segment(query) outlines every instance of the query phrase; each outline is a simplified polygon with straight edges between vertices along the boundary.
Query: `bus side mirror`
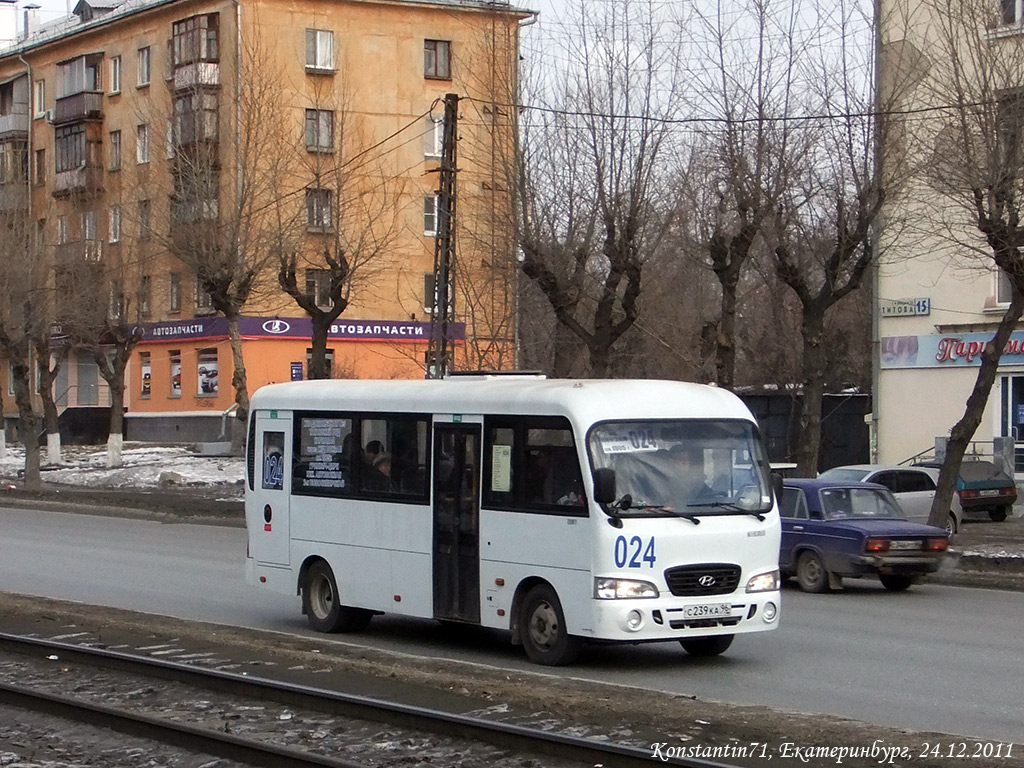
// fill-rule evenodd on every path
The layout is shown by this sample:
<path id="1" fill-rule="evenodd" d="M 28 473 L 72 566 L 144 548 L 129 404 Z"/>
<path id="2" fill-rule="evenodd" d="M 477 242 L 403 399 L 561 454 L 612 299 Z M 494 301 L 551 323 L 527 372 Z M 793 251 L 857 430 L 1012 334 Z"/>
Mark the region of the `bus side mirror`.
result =
<path id="1" fill-rule="evenodd" d="M 616 499 L 616 486 L 615 471 L 610 468 L 600 468 L 595 471 L 593 476 L 594 488 L 594 497 L 595 501 L 602 505 L 609 505 L 614 503 Z"/>
<path id="2" fill-rule="evenodd" d="M 770 476 L 773 490 L 777 503 L 781 506 L 783 495 L 783 475 L 777 472 L 772 472 Z"/>

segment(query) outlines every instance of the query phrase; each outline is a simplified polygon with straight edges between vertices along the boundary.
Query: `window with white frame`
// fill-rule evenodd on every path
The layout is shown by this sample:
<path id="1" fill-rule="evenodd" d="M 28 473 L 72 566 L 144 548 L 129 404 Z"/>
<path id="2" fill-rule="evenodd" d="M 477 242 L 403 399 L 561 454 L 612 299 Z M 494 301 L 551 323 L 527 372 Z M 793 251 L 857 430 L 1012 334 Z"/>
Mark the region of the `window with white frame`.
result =
<path id="1" fill-rule="evenodd" d="M 117 281 L 111 281 L 109 285 L 109 308 L 108 310 L 109 318 L 113 320 L 118 320 L 122 317 L 124 305 L 124 299 L 123 292 L 120 285 Z"/>
<path id="2" fill-rule="evenodd" d="M 1006 272 L 999 268 L 996 268 L 996 302 L 999 304 L 1009 304 L 1012 299 L 1012 284 L 1010 279 Z"/>
<path id="3" fill-rule="evenodd" d="M 68 221 L 66 215 L 59 215 L 57 219 L 57 244 L 62 245 L 68 243 L 68 226 L 67 228 Z"/>
<path id="4" fill-rule="evenodd" d="M 426 120 L 426 129 L 424 134 L 425 144 L 424 153 L 426 157 L 441 157 L 443 152 L 444 120 L 434 120 L 429 114 Z"/>
<path id="5" fill-rule="evenodd" d="M 45 95 L 45 80 L 41 79 L 35 81 L 34 86 L 34 117 L 39 118 L 44 117 L 46 112 Z"/>
<path id="6" fill-rule="evenodd" d="M 109 242 L 114 243 L 119 242 L 121 238 L 121 209 L 120 205 L 115 205 L 110 208 L 109 215 Z"/>
<path id="7" fill-rule="evenodd" d="M 112 94 L 121 92 L 122 70 L 122 60 L 120 55 L 111 58 L 110 63 L 110 91 Z"/>
<path id="8" fill-rule="evenodd" d="M 425 40 L 424 51 L 424 76 L 429 79 L 451 79 L 451 41 L 439 40 Z"/>
<path id="9" fill-rule="evenodd" d="M 201 281 L 197 275 L 195 282 L 195 301 L 196 309 L 207 311 L 213 309 L 212 295 L 202 288 Z"/>
<path id="10" fill-rule="evenodd" d="M 305 114 L 305 128 L 306 146 L 309 151 L 330 152 L 333 148 L 333 124 L 334 112 L 328 110 L 306 109 Z"/>
<path id="11" fill-rule="evenodd" d="M 151 76 L 151 57 L 150 48 L 149 46 L 138 49 L 138 63 L 137 70 L 138 78 L 137 83 L 140 87 L 145 86 L 150 84 Z"/>
<path id="12" fill-rule="evenodd" d="M 169 312 L 176 313 L 181 311 L 181 275 L 178 273 L 169 273 L 168 301 Z"/>
<path id="13" fill-rule="evenodd" d="M 332 225 L 333 215 L 333 191 L 325 188 L 312 188 L 306 190 L 306 206 L 307 228 L 317 230 L 329 229 Z"/>
<path id="14" fill-rule="evenodd" d="M 423 200 L 423 209 L 424 235 L 429 236 L 436 236 L 439 228 L 438 207 L 438 198 L 435 194 L 430 196 L 425 196 Z"/>
<path id="15" fill-rule="evenodd" d="M 121 130 L 110 131 L 109 137 L 110 141 L 109 156 L 109 169 L 113 171 L 121 169 Z"/>
<path id="16" fill-rule="evenodd" d="M 83 239 L 89 241 L 97 240 L 97 216 L 96 211 L 86 211 L 81 213 L 81 224 Z"/>
<path id="17" fill-rule="evenodd" d="M 150 144 L 149 127 L 147 124 L 137 125 L 137 164 L 145 164 L 150 162 Z"/>
<path id="18" fill-rule="evenodd" d="M 334 46 L 334 32 L 329 30 L 306 29 L 306 70 L 333 71 L 335 67 Z"/>
<path id="19" fill-rule="evenodd" d="M 320 269 L 306 269 L 306 295 L 314 298 L 317 307 L 324 308 L 331 307 L 333 303 L 330 296 L 331 282 L 331 275 L 330 270 Z"/>
<path id="20" fill-rule="evenodd" d="M 140 278 L 138 301 L 140 314 L 144 317 L 149 317 L 151 313 L 151 285 L 152 283 L 150 275 L 144 275 Z"/>
<path id="21" fill-rule="evenodd" d="M 138 235 L 139 240 L 147 240 L 151 235 L 152 230 L 151 213 L 151 201 L 147 199 L 138 201 L 137 207 Z"/>

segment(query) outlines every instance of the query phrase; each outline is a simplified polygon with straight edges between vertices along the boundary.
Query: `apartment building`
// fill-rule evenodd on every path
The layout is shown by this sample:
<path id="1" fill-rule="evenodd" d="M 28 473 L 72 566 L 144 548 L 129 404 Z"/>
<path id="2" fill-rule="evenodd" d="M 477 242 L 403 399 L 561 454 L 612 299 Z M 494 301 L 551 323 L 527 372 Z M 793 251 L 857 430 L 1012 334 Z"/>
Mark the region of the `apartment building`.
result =
<path id="1" fill-rule="evenodd" d="M 234 401 L 231 327 L 203 287 L 220 274 L 250 270 L 252 288 L 236 322 L 250 392 L 267 383 L 307 376 L 313 318 L 278 282 L 283 263 L 293 259 L 295 291 L 320 309 L 332 307 L 332 273 L 344 264 L 346 309 L 330 327 L 327 350 L 334 376 L 369 378 L 423 377 L 435 297 L 433 278 L 445 93 L 459 95 L 454 337 L 462 366 L 510 367 L 513 363 L 515 261 L 506 170 L 512 149 L 519 25 L 532 16 L 503 2 L 468 0 L 80 0 L 71 17 L 43 27 L 13 0 L 0 0 L 0 217 L 21 221 L 51 262 L 58 323 L 75 324 L 77 307 L 101 300 L 108 315 L 142 331 L 127 370 L 126 414 L 128 439 L 217 440 Z M 60 408 L 72 411 L 107 406 L 107 389 L 92 355 L 71 347 L 53 389 Z M 0 385 L 12 395 L 11 371 L 1 366 Z M 13 417 L 12 398 L 4 397 L 5 417 Z"/>

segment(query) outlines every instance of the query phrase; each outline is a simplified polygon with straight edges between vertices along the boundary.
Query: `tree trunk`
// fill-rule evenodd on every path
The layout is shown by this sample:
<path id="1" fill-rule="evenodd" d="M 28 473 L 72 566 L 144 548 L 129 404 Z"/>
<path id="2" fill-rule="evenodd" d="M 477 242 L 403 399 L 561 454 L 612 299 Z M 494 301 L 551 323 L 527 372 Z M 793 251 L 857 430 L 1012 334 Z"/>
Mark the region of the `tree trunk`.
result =
<path id="1" fill-rule="evenodd" d="M 1001 321 L 992 340 L 986 344 L 981 356 L 981 361 L 975 385 L 967 401 L 963 416 L 952 428 L 946 447 L 946 452 L 940 472 L 937 488 L 928 519 L 930 525 L 945 528 L 949 514 L 962 459 L 983 417 L 988 398 L 996 377 L 1000 358 L 1009 338 L 1024 310 L 1024 295 L 1015 290 L 1012 301 Z"/>
<path id="2" fill-rule="evenodd" d="M 111 408 L 110 426 L 107 444 L 107 467 L 119 467 L 123 465 L 123 439 L 124 417 L 124 370 L 122 365 L 118 379 L 120 386 L 110 382 Z"/>
<path id="3" fill-rule="evenodd" d="M 38 359 L 43 363 L 39 369 L 39 392 L 43 408 L 43 422 L 47 438 L 47 462 L 51 464 L 59 464 L 61 460 L 61 444 L 59 428 L 59 413 L 53 395 L 53 384 L 60 366 L 59 362 L 55 371 L 49 368 L 49 354 L 43 350 L 38 350 Z"/>
<path id="4" fill-rule="evenodd" d="M 737 294 L 737 281 L 729 275 L 720 275 L 720 286 L 722 291 L 721 310 L 721 316 L 719 320 L 715 342 L 715 357 L 716 381 L 719 386 L 730 390 L 734 388 L 735 382 L 735 337 Z"/>
<path id="5" fill-rule="evenodd" d="M 813 477 L 817 474 L 820 450 L 821 432 L 821 418 L 826 368 L 826 355 L 824 347 L 824 312 L 814 308 L 805 308 L 802 325 L 803 353 L 802 369 L 803 373 L 803 401 L 800 419 L 800 435 L 795 455 L 798 476 Z"/>
<path id="6" fill-rule="evenodd" d="M 247 423 L 249 411 L 249 395 L 247 389 L 246 373 L 241 340 L 237 315 L 231 315 L 228 319 L 229 335 L 233 361 L 232 385 L 235 392 L 235 401 L 238 406 L 235 416 L 243 424 Z"/>
<path id="7" fill-rule="evenodd" d="M 19 413 L 19 421 L 18 432 L 25 451 L 24 487 L 29 490 L 40 490 L 41 484 L 39 443 L 40 418 L 33 409 L 30 388 L 31 374 L 29 365 L 15 362 L 13 369 L 15 388 L 15 398 Z"/>
<path id="8" fill-rule="evenodd" d="M 553 378 L 569 378 L 573 373 L 576 359 L 579 353 L 578 338 L 567 326 L 556 320 L 553 331 L 553 350 L 551 371 Z"/>
<path id="9" fill-rule="evenodd" d="M 332 374 L 327 358 L 327 345 L 329 333 L 332 322 L 328 314 L 312 316 L 311 352 L 308 372 L 308 379 L 313 380 L 330 379 Z"/>

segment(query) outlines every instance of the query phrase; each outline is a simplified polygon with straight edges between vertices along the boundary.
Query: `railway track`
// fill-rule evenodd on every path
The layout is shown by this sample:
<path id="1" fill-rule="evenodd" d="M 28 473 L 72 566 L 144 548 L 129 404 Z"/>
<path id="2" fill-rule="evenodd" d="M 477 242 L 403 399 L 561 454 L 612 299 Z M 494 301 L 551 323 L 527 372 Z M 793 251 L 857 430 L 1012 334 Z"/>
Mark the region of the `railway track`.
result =
<path id="1" fill-rule="evenodd" d="M 421 736 L 396 738 L 417 744 L 422 737 L 482 745 L 511 755 L 544 758 L 543 766 L 603 766 L 607 768 L 631 768 L 656 764 L 697 768 L 733 768 L 725 763 L 663 755 L 654 757 L 650 748 L 609 743 L 580 737 L 344 693 L 106 649 L 18 635 L 0 634 L 0 652 L 5 659 L 60 660 L 63 678 L 68 674 L 67 665 L 110 671 L 134 681 L 152 680 L 245 701 L 265 701 L 294 709 L 408 730 Z M 186 722 L 180 717 L 146 713 L 123 702 L 112 704 L 102 696 L 71 696 L 48 689 L 47 685 L 5 681 L 0 682 L 0 703 L 106 728 L 145 739 L 252 765 L 298 768 L 309 766 L 329 766 L 333 768 L 378 768 L 388 762 L 364 755 L 355 759 L 294 747 L 288 740 L 254 736 Z M 333 751 L 344 753 L 346 748 L 336 746 Z M 408 754 L 400 762 L 409 765 Z M 489 764 L 485 755 L 481 764 Z"/>

